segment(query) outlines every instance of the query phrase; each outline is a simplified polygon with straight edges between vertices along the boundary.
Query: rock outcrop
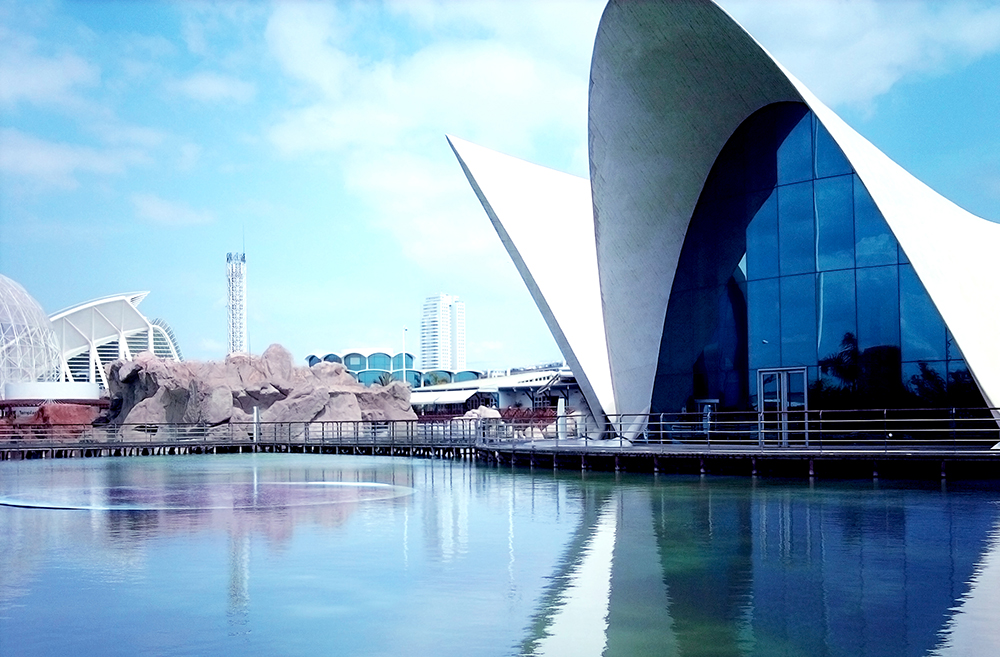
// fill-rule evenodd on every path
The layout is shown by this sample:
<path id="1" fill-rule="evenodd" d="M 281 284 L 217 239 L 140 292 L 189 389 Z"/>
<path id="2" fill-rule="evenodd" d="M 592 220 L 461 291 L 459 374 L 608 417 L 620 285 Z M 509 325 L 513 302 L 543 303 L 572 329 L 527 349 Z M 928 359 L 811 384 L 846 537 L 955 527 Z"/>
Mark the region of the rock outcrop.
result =
<path id="1" fill-rule="evenodd" d="M 399 421 L 417 419 L 410 405 L 410 393 L 408 384 L 396 381 L 387 386 L 366 387 L 355 381 L 342 364 L 322 362 L 312 367 L 295 367 L 290 352 L 275 343 L 260 356 L 233 354 L 221 362 L 171 362 L 143 351 L 132 361 L 120 360 L 109 365 L 108 377 L 111 406 L 107 420 L 113 425 L 188 424 L 212 427 L 253 421 L 253 408 L 258 408 L 261 422 L 371 421 Z"/>

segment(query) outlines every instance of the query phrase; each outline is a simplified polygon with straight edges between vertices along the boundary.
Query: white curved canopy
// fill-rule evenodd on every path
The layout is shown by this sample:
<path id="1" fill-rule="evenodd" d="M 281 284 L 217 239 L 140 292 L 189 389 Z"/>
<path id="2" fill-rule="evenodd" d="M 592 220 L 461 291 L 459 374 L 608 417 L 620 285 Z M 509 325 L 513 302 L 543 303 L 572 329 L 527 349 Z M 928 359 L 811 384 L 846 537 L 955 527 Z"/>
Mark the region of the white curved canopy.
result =
<path id="1" fill-rule="evenodd" d="M 136 307 L 150 292 L 138 292 L 109 296 L 89 301 L 55 313 L 50 317 L 61 352 L 63 380 L 95 382 L 107 387 L 105 368 L 111 361 L 120 358 L 130 359 L 142 351 L 149 351 L 160 357 L 178 361 L 181 356 L 172 332 L 162 320 L 148 320 Z"/>

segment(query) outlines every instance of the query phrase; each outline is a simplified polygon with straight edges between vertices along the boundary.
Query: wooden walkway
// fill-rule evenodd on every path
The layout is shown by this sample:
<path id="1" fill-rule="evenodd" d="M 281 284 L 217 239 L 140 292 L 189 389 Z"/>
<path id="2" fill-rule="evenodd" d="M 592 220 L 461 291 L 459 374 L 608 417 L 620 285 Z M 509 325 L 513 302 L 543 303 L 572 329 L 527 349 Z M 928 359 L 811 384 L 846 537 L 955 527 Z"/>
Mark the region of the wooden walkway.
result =
<path id="1" fill-rule="evenodd" d="M 256 453 L 346 454 L 422 458 L 467 459 L 493 466 L 629 472 L 846 479 L 875 478 L 933 479 L 939 478 L 1000 479 L 1000 451 L 981 446 L 892 446 L 760 447 L 756 445 L 694 444 L 631 444 L 614 440 L 543 440 L 531 442 L 486 441 L 471 432 L 466 436 L 452 436 L 435 441 L 401 441 L 382 438 L 344 441 L 308 440 L 253 441 L 248 439 L 183 441 L 179 440 L 106 441 L 22 440 L 0 442 L 0 460 L 154 456 L 165 455 Z"/>

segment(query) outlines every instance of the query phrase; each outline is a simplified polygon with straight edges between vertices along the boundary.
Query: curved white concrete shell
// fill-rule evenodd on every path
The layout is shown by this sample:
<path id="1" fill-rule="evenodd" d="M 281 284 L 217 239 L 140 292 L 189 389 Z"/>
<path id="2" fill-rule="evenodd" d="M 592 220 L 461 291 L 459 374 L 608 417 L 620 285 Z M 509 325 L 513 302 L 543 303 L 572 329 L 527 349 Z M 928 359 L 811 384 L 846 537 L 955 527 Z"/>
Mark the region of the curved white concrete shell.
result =
<path id="1" fill-rule="evenodd" d="M 150 293 L 138 292 L 110 296 L 94 300 L 57 312 L 50 317 L 61 352 L 62 380 L 69 381 L 98 383 L 103 389 L 107 387 L 105 369 L 108 364 L 119 358 L 130 359 L 142 351 L 149 351 L 162 358 L 179 361 L 181 355 L 170 327 L 160 319 L 148 320 L 136 307 Z"/>
<path id="2" fill-rule="evenodd" d="M 967 213 L 916 180 L 854 131 L 775 61 L 745 30 L 714 3 L 694 1 L 651 3 L 610 2 L 598 28 L 591 74 L 590 119 L 591 169 L 601 286 L 616 401 L 621 412 L 640 413 L 649 408 L 666 307 L 681 248 L 708 174 L 729 137 L 752 113 L 768 105 L 785 101 L 805 102 L 827 128 L 865 184 L 962 349 L 988 404 L 1000 404 L 1000 342 L 995 338 L 1000 315 L 997 304 L 983 302 L 1000 297 L 1000 280 L 990 262 L 1000 250 L 1000 226 Z M 635 304 L 635 298 L 645 298 L 648 304 Z"/>
<path id="3" fill-rule="evenodd" d="M 605 339 L 589 184 L 587 180 L 498 153 L 449 135 L 449 141 L 472 186 L 528 288 L 594 412 L 616 413 Z"/>
<path id="4" fill-rule="evenodd" d="M 723 286 L 747 249 L 738 221 L 696 227 L 694 219 L 699 203 L 708 202 L 706 188 L 725 148 L 755 114 L 785 105 L 811 111 L 849 163 L 848 175 L 857 175 L 900 248 L 899 266 L 911 267 L 958 346 L 987 406 L 1000 405 L 1000 303 L 1000 278 L 992 261 L 1000 251 L 1000 225 L 969 214 L 915 179 L 847 125 L 769 55 L 740 25 L 710 0 L 632 2 L 612 0 L 606 9 L 597 32 L 591 71 L 589 138 L 595 261 L 584 265 L 584 278 L 597 268 L 599 301 L 581 295 L 584 308 L 601 308 L 605 339 L 569 340 L 573 324 L 590 321 L 587 315 L 556 316 L 550 309 L 565 292 L 557 286 L 536 283 L 548 264 L 520 257 L 528 247 L 504 234 L 508 222 L 529 222 L 535 232 L 564 218 L 530 210 L 538 201 L 513 202 L 523 169 L 462 165 L 578 375 L 600 381 L 610 378 L 611 402 L 605 393 L 600 405 L 607 412 L 642 415 L 651 409 L 668 338 L 683 346 L 684 339 L 667 336 L 681 325 L 667 323 L 679 266 L 689 241 L 711 234 L 713 248 L 696 255 L 705 263 L 705 277 Z M 585 191 L 553 186 L 560 205 L 582 209 Z M 586 230 L 587 221 L 578 220 L 573 230 Z M 470 147 L 455 148 L 461 160 Z M 725 234 L 740 234 L 727 244 Z M 534 187 L 532 200 L 542 192 Z"/>

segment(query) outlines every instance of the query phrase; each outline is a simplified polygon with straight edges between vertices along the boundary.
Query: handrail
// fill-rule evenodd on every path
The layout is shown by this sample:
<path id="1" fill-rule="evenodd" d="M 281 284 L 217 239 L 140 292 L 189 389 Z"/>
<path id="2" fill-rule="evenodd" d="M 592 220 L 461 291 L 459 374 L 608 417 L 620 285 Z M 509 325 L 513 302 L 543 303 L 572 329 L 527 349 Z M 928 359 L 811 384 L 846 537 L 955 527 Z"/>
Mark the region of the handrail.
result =
<path id="1" fill-rule="evenodd" d="M 498 444 L 527 449 L 578 447 L 589 449 L 635 449 L 725 451 L 808 450 L 812 453 L 835 450 L 896 451 L 933 450 L 987 450 L 1000 443 L 1000 408 L 958 409 L 928 409 L 798 410 L 766 412 L 714 412 L 709 417 L 696 413 L 609 416 L 601 423 L 579 416 L 553 417 L 551 424 L 540 426 L 536 419 L 517 420 L 462 418 L 438 421 L 355 421 L 230 423 L 214 426 L 200 424 L 52 425 L 0 422 L 0 448 L 138 445 L 259 445 L 449 447 Z"/>

